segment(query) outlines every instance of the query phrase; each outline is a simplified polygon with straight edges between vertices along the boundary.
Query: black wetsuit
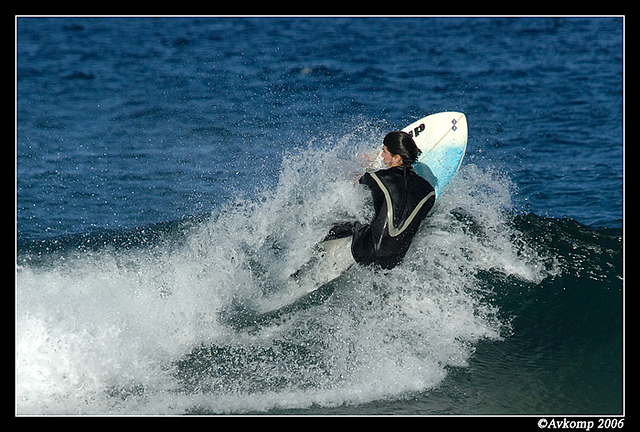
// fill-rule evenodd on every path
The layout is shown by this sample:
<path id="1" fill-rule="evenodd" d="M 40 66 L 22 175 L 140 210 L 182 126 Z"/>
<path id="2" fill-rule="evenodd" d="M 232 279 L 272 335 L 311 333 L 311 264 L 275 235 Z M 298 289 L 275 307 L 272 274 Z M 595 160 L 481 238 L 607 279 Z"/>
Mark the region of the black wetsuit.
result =
<path id="1" fill-rule="evenodd" d="M 436 202 L 434 189 L 428 181 L 417 175 L 411 167 L 395 167 L 371 173 L 367 173 L 360 179 L 360 183 L 371 187 L 375 215 L 372 222 L 366 225 L 355 223 L 351 252 L 356 262 L 363 264 L 376 264 L 385 269 L 393 268 L 402 261 L 422 221 Z"/>

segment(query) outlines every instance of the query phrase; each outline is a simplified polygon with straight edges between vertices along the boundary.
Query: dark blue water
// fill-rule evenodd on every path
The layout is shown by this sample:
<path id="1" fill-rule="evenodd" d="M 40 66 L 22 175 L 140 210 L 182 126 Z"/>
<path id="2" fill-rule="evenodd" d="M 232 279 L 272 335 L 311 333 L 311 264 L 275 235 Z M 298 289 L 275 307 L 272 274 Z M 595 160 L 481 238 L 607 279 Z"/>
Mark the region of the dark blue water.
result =
<path id="1" fill-rule="evenodd" d="M 17 413 L 58 413 L 537 414 L 620 414 L 623 410 L 622 326 L 623 126 L 623 19 L 611 18 L 17 18 Z M 265 292 L 278 293 L 272 278 L 303 263 L 334 220 L 366 218 L 365 197 L 351 186 L 359 168 L 354 154 L 378 149 L 384 135 L 425 115 L 449 109 L 466 113 L 470 125 L 466 162 L 417 237 L 404 264 L 386 276 L 355 267 L 330 298 L 251 331 L 231 328 L 218 318 L 232 300 L 260 301 Z"/>

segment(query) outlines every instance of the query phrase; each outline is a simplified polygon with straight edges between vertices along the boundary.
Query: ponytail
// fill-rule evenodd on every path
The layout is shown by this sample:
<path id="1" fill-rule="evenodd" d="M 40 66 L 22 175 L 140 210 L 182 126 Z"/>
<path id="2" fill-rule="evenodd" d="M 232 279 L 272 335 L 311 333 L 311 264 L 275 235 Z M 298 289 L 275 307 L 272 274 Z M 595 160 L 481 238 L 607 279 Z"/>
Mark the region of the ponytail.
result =
<path id="1" fill-rule="evenodd" d="M 416 145 L 414 140 L 408 133 L 401 131 L 391 131 L 385 137 L 383 143 L 392 155 L 400 155 L 403 161 L 403 166 L 408 167 L 415 163 L 422 152 Z"/>

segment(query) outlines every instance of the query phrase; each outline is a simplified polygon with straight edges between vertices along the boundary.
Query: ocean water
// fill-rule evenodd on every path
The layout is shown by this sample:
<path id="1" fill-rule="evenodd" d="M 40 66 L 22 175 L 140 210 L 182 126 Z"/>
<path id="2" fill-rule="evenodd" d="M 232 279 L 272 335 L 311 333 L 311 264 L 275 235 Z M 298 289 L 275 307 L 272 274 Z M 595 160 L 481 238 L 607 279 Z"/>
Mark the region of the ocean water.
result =
<path id="1" fill-rule="evenodd" d="M 623 126 L 623 18 L 359 18 L 355 17 L 209 18 L 18 18 L 16 22 L 16 193 L 16 413 L 21 414 L 177 414 L 624 415 Z M 386 274 L 358 265 L 325 289 L 324 296 L 258 325 L 241 327 L 224 316 L 233 304 L 251 305 L 285 294 L 279 280 L 315 256 L 313 246 L 337 220 L 367 220 L 367 193 L 352 184 L 361 171 L 357 154 L 379 150 L 384 135 L 432 112 L 464 111 L 469 121 L 469 144 L 464 164 L 419 231 L 403 264 Z"/>

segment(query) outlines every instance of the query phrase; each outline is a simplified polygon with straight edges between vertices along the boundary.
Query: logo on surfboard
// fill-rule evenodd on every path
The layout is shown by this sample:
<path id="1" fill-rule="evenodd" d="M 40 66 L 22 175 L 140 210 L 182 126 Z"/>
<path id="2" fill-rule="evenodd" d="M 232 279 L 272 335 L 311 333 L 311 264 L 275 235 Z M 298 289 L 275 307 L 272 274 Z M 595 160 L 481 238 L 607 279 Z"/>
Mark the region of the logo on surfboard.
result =
<path id="1" fill-rule="evenodd" d="M 422 132 L 426 129 L 425 128 L 424 122 L 417 127 L 407 133 L 412 137 L 416 137 Z"/>
<path id="2" fill-rule="evenodd" d="M 426 124 L 422 123 L 421 124 L 412 130 L 411 130 L 407 133 L 412 137 L 416 137 L 422 132 L 425 130 L 425 125 Z M 450 122 L 454 125 L 451 128 L 451 130 L 456 131 L 458 127 L 456 125 L 457 121 L 458 122 L 455 118 Z"/>

